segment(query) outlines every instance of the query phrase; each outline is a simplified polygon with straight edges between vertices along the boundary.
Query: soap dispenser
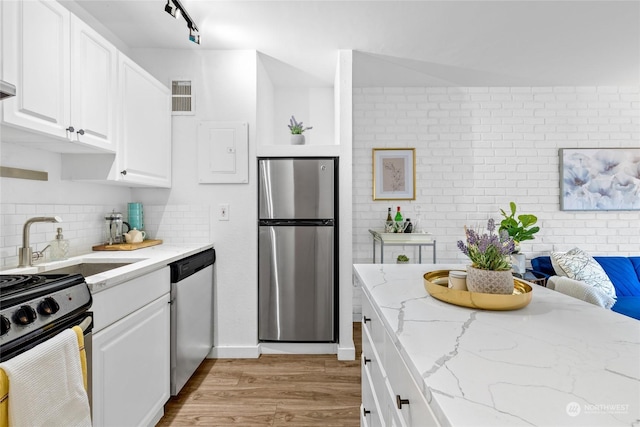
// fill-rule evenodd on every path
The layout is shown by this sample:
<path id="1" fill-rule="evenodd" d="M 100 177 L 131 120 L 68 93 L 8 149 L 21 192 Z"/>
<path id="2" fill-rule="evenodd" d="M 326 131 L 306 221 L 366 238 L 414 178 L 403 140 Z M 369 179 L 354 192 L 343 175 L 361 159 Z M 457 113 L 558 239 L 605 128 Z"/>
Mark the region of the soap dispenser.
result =
<path id="1" fill-rule="evenodd" d="M 69 241 L 65 239 L 62 233 L 62 228 L 57 228 L 57 234 L 55 240 L 51 242 L 51 260 L 55 261 L 64 260 L 68 258 L 69 254 Z"/>

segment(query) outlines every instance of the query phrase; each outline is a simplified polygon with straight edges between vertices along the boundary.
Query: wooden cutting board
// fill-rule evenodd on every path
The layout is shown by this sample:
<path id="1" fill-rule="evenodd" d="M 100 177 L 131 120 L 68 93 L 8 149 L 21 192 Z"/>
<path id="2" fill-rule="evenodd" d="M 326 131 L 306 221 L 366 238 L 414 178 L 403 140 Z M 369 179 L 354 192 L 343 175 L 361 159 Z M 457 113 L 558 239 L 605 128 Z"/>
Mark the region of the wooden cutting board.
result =
<path id="1" fill-rule="evenodd" d="M 125 243 L 108 245 L 108 244 L 97 245 L 92 247 L 93 251 L 130 251 L 148 247 L 157 245 L 162 244 L 162 240 L 149 239 L 139 243 Z"/>

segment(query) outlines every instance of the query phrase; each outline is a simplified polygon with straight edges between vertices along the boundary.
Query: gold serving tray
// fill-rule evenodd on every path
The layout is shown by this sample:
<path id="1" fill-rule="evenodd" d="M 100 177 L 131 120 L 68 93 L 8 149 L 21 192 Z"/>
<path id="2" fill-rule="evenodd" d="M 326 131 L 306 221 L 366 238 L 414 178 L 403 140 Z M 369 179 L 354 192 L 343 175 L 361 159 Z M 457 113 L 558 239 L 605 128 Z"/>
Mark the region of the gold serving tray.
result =
<path id="1" fill-rule="evenodd" d="M 448 282 L 449 270 L 438 270 L 424 274 L 424 286 L 427 292 L 436 299 L 452 304 L 464 307 L 488 310 L 504 311 L 511 310 L 516 310 L 524 307 L 529 304 L 532 298 L 532 287 L 520 279 L 514 277 L 514 290 L 512 294 L 497 294 L 479 293 L 448 288 Z"/>

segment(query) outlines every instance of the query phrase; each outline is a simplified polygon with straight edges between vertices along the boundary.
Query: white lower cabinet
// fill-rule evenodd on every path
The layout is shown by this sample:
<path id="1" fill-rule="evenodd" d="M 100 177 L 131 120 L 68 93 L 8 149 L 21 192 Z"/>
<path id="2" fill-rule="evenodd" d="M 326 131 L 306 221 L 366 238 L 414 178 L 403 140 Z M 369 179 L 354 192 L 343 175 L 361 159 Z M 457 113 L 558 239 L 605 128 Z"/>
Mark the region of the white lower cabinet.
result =
<path id="1" fill-rule="evenodd" d="M 371 427 L 379 427 L 383 426 L 382 415 L 375 393 L 369 373 L 366 369 L 363 369 L 362 374 L 362 396 L 361 419 L 361 424 Z"/>
<path id="2" fill-rule="evenodd" d="M 362 304 L 363 319 L 362 328 L 362 400 L 363 404 L 362 425 L 422 427 L 440 426 L 431 410 L 420 388 L 414 380 L 399 352 L 392 334 L 385 330 L 382 320 L 374 309 L 367 295 L 363 293 Z"/>
<path id="3" fill-rule="evenodd" d="M 97 330 L 93 335 L 92 350 L 92 414 L 94 427 L 154 426 L 163 415 L 163 408 L 170 396 L 170 308 L 168 267 L 109 289 L 94 296 L 94 323 Z M 123 316 L 121 307 L 133 299 L 135 306 L 126 308 L 133 311 Z"/>

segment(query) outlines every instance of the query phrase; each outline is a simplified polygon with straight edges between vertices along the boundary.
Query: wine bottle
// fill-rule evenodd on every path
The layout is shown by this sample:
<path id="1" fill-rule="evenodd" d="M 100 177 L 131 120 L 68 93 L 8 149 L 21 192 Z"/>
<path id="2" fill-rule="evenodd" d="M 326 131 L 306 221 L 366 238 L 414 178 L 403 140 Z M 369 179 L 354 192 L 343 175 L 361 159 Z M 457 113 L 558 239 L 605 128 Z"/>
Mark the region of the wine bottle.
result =
<path id="1" fill-rule="evenodd" d="M 393 219 L 391 213 L 391 207 L 389 207 L 388 210 L 387 217 L 385 223 L 385 232 L 388 233 L 393 233 L 394 231 L 394 224 Z"/>
<path id="2" fill-rule="evenodd" d="M 397 210 L 394 220 L 397 222 L 395 223 L 400 223 L 403 221 L 403 217 L 400 210 L 400 205 L 399 207 L 398 205 Z"/>

